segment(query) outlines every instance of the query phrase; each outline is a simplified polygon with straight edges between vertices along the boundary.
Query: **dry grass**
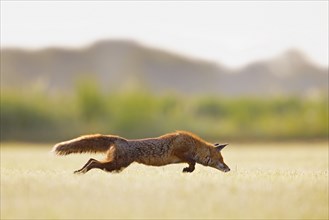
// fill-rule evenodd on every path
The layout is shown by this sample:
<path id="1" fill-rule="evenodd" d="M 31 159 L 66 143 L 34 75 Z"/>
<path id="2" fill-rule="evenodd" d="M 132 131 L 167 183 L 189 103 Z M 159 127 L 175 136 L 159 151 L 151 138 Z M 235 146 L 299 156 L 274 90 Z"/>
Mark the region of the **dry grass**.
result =
<path id="1" fill-rule="evenodd" d="M 75 155 L 63 157 L 57 157 L 48 153 L 52 146 L 36 147 L 22 145 L 12 146 L 1 144 L 1 219 L 120 219 L 134 218 L 145 219 L 149 218 L 224 219 L 328 219 L 328 143 L 314 144 L 299 143 L 301 144 L 261 145 L 232 145 L 223 150 L 225 162 L 231 167 L 231 172 L 225 173 L 198 165 L 192 174 L 180 173 L 185 165 L 171 165 L 163 167 L 148 167 L 135 163 L 119 174 L 111 174 L 98 170 L 93 170 L 84 175 L 72 175 L 73 170 L 78 169 L 89 159 L 90 155 Z M 100 159 L 102 155 L 92 155 Z"/>

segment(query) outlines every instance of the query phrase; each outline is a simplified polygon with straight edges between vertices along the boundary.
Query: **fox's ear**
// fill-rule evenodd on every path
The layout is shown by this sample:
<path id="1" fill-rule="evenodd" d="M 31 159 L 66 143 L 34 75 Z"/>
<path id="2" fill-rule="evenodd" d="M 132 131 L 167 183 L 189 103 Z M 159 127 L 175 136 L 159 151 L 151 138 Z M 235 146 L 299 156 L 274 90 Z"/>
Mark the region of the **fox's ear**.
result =
<path id="1" fill-rule="evenodd" d="M 216 149 L 216 150 L 221 151 L 224 147 L 228 145 L 229 144 L 221 144 L 215 143 L 214 145 Z"/>

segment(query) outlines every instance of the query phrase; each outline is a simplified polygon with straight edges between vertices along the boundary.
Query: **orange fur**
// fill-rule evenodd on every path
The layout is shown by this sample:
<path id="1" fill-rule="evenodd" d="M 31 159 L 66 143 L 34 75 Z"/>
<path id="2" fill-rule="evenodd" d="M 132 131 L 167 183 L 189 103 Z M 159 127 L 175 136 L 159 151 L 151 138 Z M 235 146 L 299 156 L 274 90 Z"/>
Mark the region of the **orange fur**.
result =
<path id="1" fill-rule="evenodd" d="M 140 163 L 153 166 L 161 166 L 176 163 L 187 163 L 190 165 L 182 170 L 185 172 L 193 172 L 197 163 L 215 168 L 225 172 L 229 171 L 228 167 L 224 162 L 220 150 L 226 145 L 222 145 L 220 149 L 212 144 L 205 141 L 194 134 L 184 131 L 177 131 L 177 132 L 166 134 L 156 138 L 152 138 L 129 140 L 118 136 L 110 135 L 87 135 L 64 142 L 59 143 L 54 146 L 53 151 L 58 155 L 65 155 L 73 153 L 96 152 L 102 152 L 107 154 L 105 160 L 101 162 L 91 158 L 80 170 L 74 171 L 77 173 L 84 173 L 94 168 L 98 168 L 109 172 L 116 171 L 120 171 L 134 162 Z"/>

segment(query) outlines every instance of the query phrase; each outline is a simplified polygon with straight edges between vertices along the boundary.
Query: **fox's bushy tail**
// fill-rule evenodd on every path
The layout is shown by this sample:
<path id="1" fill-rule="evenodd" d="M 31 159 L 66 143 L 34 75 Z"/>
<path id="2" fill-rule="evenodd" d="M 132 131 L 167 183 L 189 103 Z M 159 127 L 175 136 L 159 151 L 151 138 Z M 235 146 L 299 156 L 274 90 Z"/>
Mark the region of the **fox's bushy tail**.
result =
<path id="1" fill-rule="evenodd" d="M 83 136 L 67 141 L 58 143 L 53 147 L 52 152 L 53 152 L 58 155 L 67 155 L 73 153 L 91 153 L 104 152 L 108 151 L 111 146 L 118 138 L 117 136 L 105 135 L 95 134 L 97 135 L 89 135 Z"/>

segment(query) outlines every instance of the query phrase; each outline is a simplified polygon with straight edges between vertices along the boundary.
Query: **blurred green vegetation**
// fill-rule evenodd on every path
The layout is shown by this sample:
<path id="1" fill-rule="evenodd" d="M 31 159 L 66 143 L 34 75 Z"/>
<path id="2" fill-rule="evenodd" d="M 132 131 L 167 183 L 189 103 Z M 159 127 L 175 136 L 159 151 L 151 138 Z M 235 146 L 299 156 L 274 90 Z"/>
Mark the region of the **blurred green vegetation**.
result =
<path id="1" fill-rule="evenodd" d="M 121 92 L 105 94 L 101 91 L 95 82 L 84 80 L 77 84 L 74 94 L 56 94 L 51 95 L 36 91 L 27 91 L 23 93 L 16 91 L 1 91 L 1 141 L 59 141 L 89 133 L 115 134 L 129 138 L 139 138 L 156 136 L 177 130 L 186 130 L 194 132 L 204 138 L 216 141 L 245 140 L 299 140 L 328 139 L 328 102 L 327 97 L 316 99 L 300 99 L 293 97 L 282 97 L 265 99 L 257 98 L 227 98 L 212 96 L 200 96 L 196 97 L 173 94 L 159 95 L 152 94 L 142 89 L 135 89 Z"/>

